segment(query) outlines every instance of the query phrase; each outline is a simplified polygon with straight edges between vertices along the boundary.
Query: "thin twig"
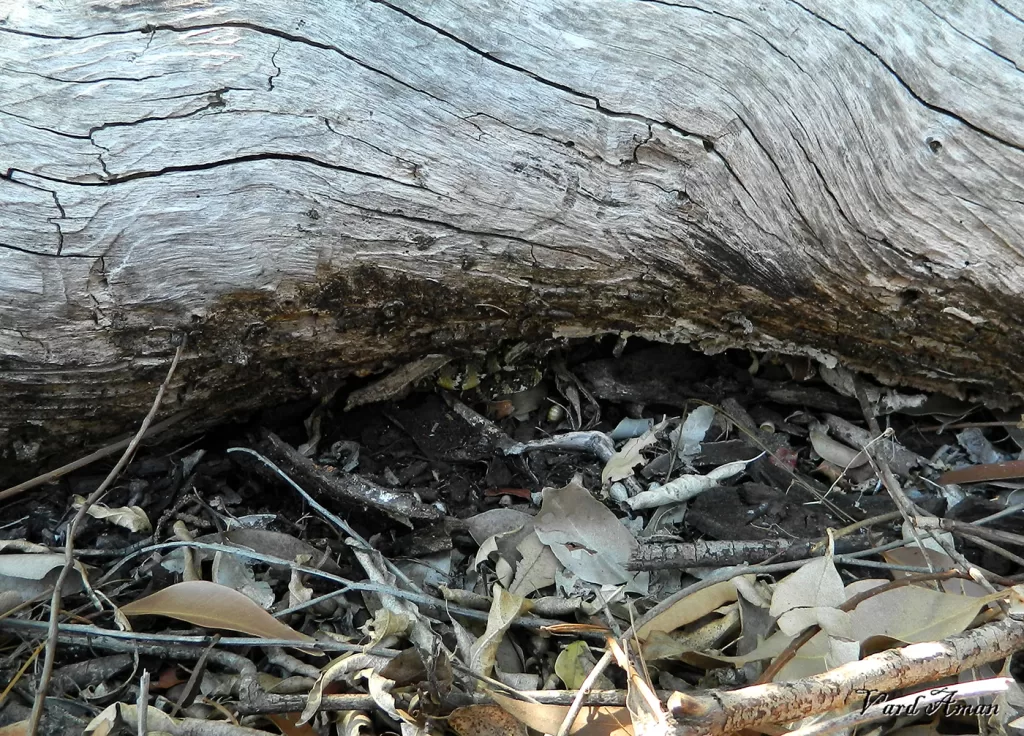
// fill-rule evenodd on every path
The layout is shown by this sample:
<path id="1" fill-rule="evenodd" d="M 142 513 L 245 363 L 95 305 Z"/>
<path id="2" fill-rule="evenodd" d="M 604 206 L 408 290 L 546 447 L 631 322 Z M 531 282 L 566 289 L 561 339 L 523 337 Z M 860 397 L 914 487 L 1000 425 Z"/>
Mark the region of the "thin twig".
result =
<path id="1" fill-rule="evenodd" d="M 609 648 L 604 654 L 581 684 L 567 711 L 557 732 L 556 736 L 568 736 L 583 706 L 587 696 L 595 683 L 614 658 Z"/>
<path id="2" fill-rule="evenodd" d="M 364 537 L 357 532 L 343 519 L 330 511 L 317 501 L 286 473 L 273 462 L 258 452 L 249 448 L 241 447 L 233 447 L 227 449 L 228 453 L 239 452 L 248 454 L 254 457 L 275 473 L 299 493 L 306 502 L 326 519 L 337 526 L 361 545 L 364 550 L 371 550 L 375 549 Z M 411 590 L 418 593 L 424 593 L 406 574 L 391 561 L 382 555 L 382 559 L 389 570 Z"/>
<path id="3" fill-rule="evenodd" d="M 140 679 L 139 690 L 137 700 L 137 730 L 138 736 L 145 736 L 148 732 L 148 707 L 150 684 L 150 674 L 148 669 L 144 669 Z"/>
<path id="4" fill-rule="evenodd" d="M 97 489 L 93 491 L 81 506 L 67 532 L 64 564 L 57 578 L 52 595 L 46 652 L 32 711 L 26 731 L 27 736 L 36 736 L 43 712 L 56 655 L 58 627 L 63 587 L 74 565 L 74 538 L 79 526 L 87 514 L 89 508 L 101 498 L 130 461 L 155 417 L 181 357 L 185 343 L 184 338 L 176 350 L 166 377 L 160 386 L 150 409 L 139 429 L 126 448 L 120 459 Z"/>
<path id="5" fill-rule="evenodd" d="M 297 564 L 293 561 L 256 552 L 246 548 L 213 543 L 204 543 L 192 541 L 176 541 L 151 545 L 133 553 L 118 563 L 118 567 L 131 558 L 159 550 L 186 547 L 230 554 L 265 563 L 289 568 L 302 573 L 334 582 L 342 587 L 316 600 L 324 600 L 342 595 L 350 591 L 358 591 L 388 594 L 426 607 L 483 621 L 488 619 L 488 612 L 463 607 L 442 599 L 406 590 L 396 586 L 350 580 L 319 569 Z M 530 615 L 515 617 L 513 625 L 531 629 L 539 629 L 563 623 L 557 620 Z M 290 608 L 292 612 L 313 605 L 316 601 Z M 114 571 L 113 567 L 101 581 L 110 577 Z M 274 615 L 280 618 L 286 612 L 282 611 Z"/>
<path id="6" fill-rule="evenodd" d="M 972 534 L 964 533 L 959 533 L 962 538 L 1005 558 L 1023 567 L 1024 567 L 1024 558 L 1009 551 L 983 538 Z"/>

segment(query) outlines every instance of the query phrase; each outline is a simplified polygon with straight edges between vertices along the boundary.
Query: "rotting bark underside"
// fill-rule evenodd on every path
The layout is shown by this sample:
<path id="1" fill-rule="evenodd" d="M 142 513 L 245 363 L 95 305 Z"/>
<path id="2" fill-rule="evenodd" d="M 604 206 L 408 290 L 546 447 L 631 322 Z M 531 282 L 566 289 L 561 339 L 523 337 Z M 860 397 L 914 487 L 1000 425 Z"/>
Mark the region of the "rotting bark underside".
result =
<path id="1" fill-rule="evenodd" d="M 310 392 L 322 374 L 383 367 L 426 352 L 480 347 L 498 339 L 627 331 L 658 339 L 781 350 L 844 363 L 888 381 L 1002 401 L 1021 390 L 1024 196 L 1022 22 L 1001 5 L 977 1 L 952 5 L 796 2 L 674 4 L 670 2 L 460 3 L 456 0 L 299 4 L 218 1 L 108 5 L 14 7 L 0 22 L 0 434 L 6 459 L 37 459 L 71 441 L 109 436 L 143 415 L 181 333 L 191 341 L 165 410 L 195 408 L 199 424 Z"/>

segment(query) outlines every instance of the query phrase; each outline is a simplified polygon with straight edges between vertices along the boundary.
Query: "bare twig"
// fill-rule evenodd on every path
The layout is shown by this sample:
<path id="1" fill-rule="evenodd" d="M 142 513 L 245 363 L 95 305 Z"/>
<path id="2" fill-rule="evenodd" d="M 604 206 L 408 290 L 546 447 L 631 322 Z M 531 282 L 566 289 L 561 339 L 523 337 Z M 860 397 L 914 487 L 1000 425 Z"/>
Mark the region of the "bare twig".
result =
<path id="1" fill-rule="evenodd" d="M 137 432 L 125 449 L 120 459 L 100 485 L 82 504 L 67 531 L 64 565 L 57 578 L 51 599 L 51 605 L 46 652 L 32 711 L 26 730 L 27 736 L 36 736 L 42 716 L 57 649 L 57 637 L 63 586 L 74 564 L 74 539 L 78 528 L 91 506 L 103 496 L 123 469 L 127 466 L 153 421 L 172 378 L 184 349 L 185 341 L 181 341 L 175 353 L 166 377 L 160 387 L 149 411 Z"/>
<path id="2" fill-rule="evenodd" d="M 717 568 L 726 565 L 735 565 L 750 562 L 776 561 L 806 559 L 824 553 L 816 539 L 765 539 L 761 540 L 746 540 L 678 542 L 649 542 L 637 546 L 627 564 L 627 570 L 684 569 L 696 567 Z M 836 551 L 843 553 L 866 550 L 874 542 L 866 536 L 844 539 Z"/>
<path id="3" fill-rule="evenodd" d="M 581 684 L 572 701 L 559 727 L 556 736 L 568 736 L 583 706 L 588 694 L 597 680 L 612 661 L 613 657 L 611 650 L 607 650 Z"/>
<path id="4" fill-rule="evenodd" d="M 138 736 L 146 736 L 148 732 L 148 707 L 150 683 L 150 674 L 148 669 L 144 669 L 140 679 L 139 690 L 137 700 L 137 730 Z"/>
<path id="5" fill-rule="evenodd" d="M 421 502 L 414 494 L 382 486 L 354 474 L 328 474 L 308 458 L 303 456 L 271 432 L 266 432 L 262 446 L 265 455 L 288 471 L 289 475 L 319 494 L 340 500 L 349 504 L 353 503 L 382 511 L 401 523 L 409 524 L 409 519 L 440 520 L 443 514 L 432 506 Z"/>
<path id="6" fill-rule="evenodd" d="M 330 511 L 316 500 L 288 475 L 270 460 L 252 449 L 241 447 L 228 448 L 227 453 L 238 452 L 246 453 L 254 457 L 275 473 L 299 493 L 306 502 L 326 519 L 337 526 L 361 545 L 363 549 L 368 550 L 374 549 L 365 538 L 356 531 L 343 519 Z M 423 592 L 401 569 L 387 558 L 381 556 L 389 570 L 411 590 L 419 593 Z"/>

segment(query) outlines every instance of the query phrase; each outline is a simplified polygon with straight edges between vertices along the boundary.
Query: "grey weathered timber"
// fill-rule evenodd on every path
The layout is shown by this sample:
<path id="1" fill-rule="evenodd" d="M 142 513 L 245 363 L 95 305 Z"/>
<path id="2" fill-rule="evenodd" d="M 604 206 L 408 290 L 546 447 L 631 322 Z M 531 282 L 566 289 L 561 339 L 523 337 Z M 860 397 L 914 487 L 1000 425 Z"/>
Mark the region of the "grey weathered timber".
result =
<path id="1" fill-rule="evenodd" d="M 32 460 L 125 430 L 144 414 L 182 333 L 190 343 L 165 411 L 195 408 L 200 423 L 318 390 L 318 376 L 377 370 L 429 352 L 485 347 L 502 337 L 629 333 L 716 349 L 737 346 L 807 355 L 869 372 L 884 381 L 1004 401 L 1023 388 L 1021 326 L 1024 313 L 1024 5 L 1016 1 L 726 0 L 387 0 L 211 0 L 42 3 L 0 3 L 0 446 L 3 460 Z"/>

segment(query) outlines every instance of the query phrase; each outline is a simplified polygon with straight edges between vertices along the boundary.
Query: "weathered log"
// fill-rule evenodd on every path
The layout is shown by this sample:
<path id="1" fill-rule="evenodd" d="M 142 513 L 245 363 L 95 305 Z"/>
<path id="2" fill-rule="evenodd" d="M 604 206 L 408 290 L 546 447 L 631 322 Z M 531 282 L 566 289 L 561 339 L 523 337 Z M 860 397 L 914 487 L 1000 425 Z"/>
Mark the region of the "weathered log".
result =
<path id="1" fill-rule="evenodd" d="M 5 5 L 0 17 L 0 459 L 31 461 L 75 441 L 97 441 L 129 427 L 145 410 L 182 334 L 191 345 L 164 409 L 196 408 L 201 423 L 309 393 L 322 375 L 383 368 L 429 352 L 474 348 L 496 339 L 626 332 L 713 349 L 736 346 L 798 354 L 867 371 L 881 380 L 1004 402 L 1022 389 L 1024 166 L 1022 20 L 1001 4 L 971 0 L 954 4 L 791 2 L 544 0 L 523 3 L 401 0 L 109 2 Z"/>

